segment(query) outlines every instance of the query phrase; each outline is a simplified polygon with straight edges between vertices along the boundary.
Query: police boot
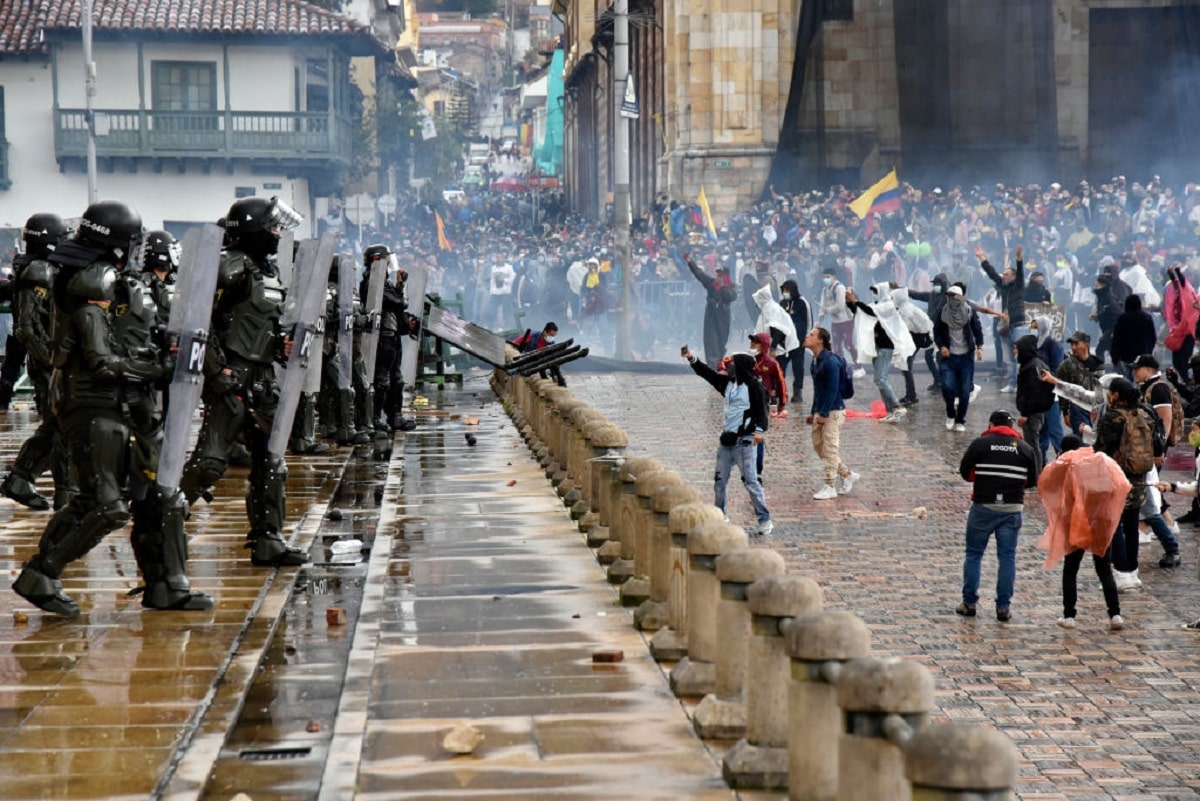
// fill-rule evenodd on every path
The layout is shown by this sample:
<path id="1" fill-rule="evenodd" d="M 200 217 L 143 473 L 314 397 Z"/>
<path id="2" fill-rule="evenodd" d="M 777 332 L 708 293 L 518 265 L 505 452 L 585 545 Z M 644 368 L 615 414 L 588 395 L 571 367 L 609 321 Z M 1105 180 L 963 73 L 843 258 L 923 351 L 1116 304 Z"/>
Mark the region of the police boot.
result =
<path id="1" fill-rule="evenodd" d="M 53 614 L 69 618 L 79 617 L 80 609 L 76 603 L 64 593 L 61 580 L 47 575 L 40 570 L 40 558 L 36 556 L 25 565 L 12 587 L 14 592 L 37 607 Z"/>
<path id="2" fill-rule="evenodd" d="M 0 379 L 0 412 L 4 412 L 8 411 L 14 395 L 15 388 L 14 383 L 6 379 Z"/>
<path id="3" fill-rule="evenodd" d="M 133 506 L 133 527 L 131 541 L 136 559 L 146 585 L 141 590 L 141 603 L 144 608 L 162 610 L 200 611 L 213 609 L 213 599 L 205 593 L 192 590 L 186 574 L 187 546 L 184 522 L 187 512 L 187 502 L 182 492 L 177 492 L 167 500 L 156 489 L 152 489 L 144 500 L 135 502 Z"/>
<path id="4" fill-rule="evenodd" d="M 19 476 L 14 472 L 10 472 L 0 484 L 0 494 L 18 503 L 35 510 L 47 510 L 50 506 L 49 500 L 38 492 L 32 482 L 26 478 Z"/>
<path id="5" fill-rule="evenodd" d="M 285 567 L 303 565 L 309 561 L 307 554 L 301 549 L 288 546 L 277 532 L 252 532 L 248 536 L 248 542 L 246 547 L 250 549 L 252 565 L 258 566 Z"/>
<path id="6" fill-rule="evenodd" d="M 316 431 L 316 411 L 315 397 L 313 393 L 302 393 L 293 426 L 291 450 L 295 453 L 313 455 L 327 452 L 330 448 L 327 444 L 315 441 Z"/>

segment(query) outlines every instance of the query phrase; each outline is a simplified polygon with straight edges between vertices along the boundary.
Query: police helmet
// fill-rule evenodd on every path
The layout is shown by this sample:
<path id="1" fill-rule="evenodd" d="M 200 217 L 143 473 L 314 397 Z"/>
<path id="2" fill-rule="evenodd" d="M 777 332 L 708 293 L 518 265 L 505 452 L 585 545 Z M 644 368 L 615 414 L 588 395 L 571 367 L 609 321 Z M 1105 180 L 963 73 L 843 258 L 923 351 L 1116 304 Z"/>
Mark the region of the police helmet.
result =
<path id="1" fill-rule="evenodd" d="M 80 220 L 76 237 L 79 241 L 101 247 L 110 252 L 119 259 L 126 258 L 136 249 L 142 234 L 142 219 L 139 213 L 129 205 L 119 201 L 107 200 L 90 204 Z"/>
<path id="2" fill-rule="evenodd" d="M 394 253 L 387 245 L 377 244 L 366 248 L 363 253 L 363 262 L 365 267 L 370 267 L 374 262 L 382 259 L 386 259 Z"/>
<path id="3" fill-rule="evenodd" d="M 272 233 L 297 228 L 304 218 L 278 198 L 247 197 L 234 202 L 225 218 L 225 229 L 235 241 L 249 234 L 268 232 Z"/>
<path id="4" fill-rule="evenodd" d="M 37 254 L 49 252 L 54 250 L 58 242 L 69 230 L 62 218 L 55 214 L 47 213 L 38 213 L 29 217 L 23 228 L 22 236 L 27 252 Z"/>
<path id="5" fill-rule="evenodd" d="M 163 229 L 149 232 L 146 236 L 143 248 L 143 264 L 145 269 L 162 270 L 169 272 L 175 272 L 179 265 L 180 249 L 179 243 L 173 235 Z"/>

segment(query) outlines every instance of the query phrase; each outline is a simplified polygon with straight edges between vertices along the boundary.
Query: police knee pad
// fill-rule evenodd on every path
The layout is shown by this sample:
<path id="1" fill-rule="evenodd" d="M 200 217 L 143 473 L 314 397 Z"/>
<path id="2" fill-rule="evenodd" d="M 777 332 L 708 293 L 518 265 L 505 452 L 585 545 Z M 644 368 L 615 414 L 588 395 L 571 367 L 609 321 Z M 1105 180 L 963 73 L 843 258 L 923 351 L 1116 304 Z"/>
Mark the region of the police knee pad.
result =
<path id="1" fill-rule="evenodd" d="M 225 471 L 226 465 L 224 460 L 210 456 L 201 456 L 196 458 L 192 466 L 195 482 L 202 487 L 212 487 L 218 481 Z"/>
<path id="2" fill-rule="evenodd" d="M 286 482 L 288 474 L 287 464 L 283 458 L 274 456 L 270 456 L 267 461 L 267 471 L 266 473 L 268 481 L 277 481 L 281 483 Z"/>
<path id="3" fill-rule="evenodd" d="M 107 527 L 107 531 L 112 531 L 124 527 L 129 521 L 131 516 L 128 505 L 122 500 L 117 500 L 102 504 L 91 511 L 88 516 L 93 516 Z"/>

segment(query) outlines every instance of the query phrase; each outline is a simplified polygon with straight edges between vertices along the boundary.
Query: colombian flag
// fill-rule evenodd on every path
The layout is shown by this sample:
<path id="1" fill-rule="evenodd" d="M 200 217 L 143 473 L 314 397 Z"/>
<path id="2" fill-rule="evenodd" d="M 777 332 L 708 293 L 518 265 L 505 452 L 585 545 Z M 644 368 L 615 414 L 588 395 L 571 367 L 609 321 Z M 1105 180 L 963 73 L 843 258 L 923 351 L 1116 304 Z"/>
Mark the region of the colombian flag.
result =
<path id="1" fill-rule="evenodd" d="M 867 219 L 871 214 L 897 211 L 901 209 L 899 186 L 896 170 L 894 169 L 868 189 L 854 201 L 850 205 L 850 209 L 861 219 Z"/>
<path id="2" fill-rule="evenodd" d="M 703 185 L 700 189 L 697 202 L 703 214 L 703 219 L 709 238 L 714 241 L 718 239 L 715 225 L 712 217 Z"/>
<path id="3" fill-rule="evenodd" d="M 453 251 L 452 243 L 448 239 L 445 232 L 444 222 L 439 212 L 435 211 L 435 217 L 439 249 L 443 251 Z"/>

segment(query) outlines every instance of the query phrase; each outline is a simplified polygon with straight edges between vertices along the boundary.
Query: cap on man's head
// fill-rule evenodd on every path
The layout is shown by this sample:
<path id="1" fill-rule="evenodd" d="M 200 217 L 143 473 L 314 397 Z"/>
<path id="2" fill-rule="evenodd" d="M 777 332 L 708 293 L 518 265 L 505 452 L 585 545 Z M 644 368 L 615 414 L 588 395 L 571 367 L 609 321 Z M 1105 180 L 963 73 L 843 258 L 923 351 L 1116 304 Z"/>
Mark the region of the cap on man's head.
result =
<path id="1" fill-rule="evenodd" d="M 956 285 L 951 285 L 946 290 L 947 294 L 952 295 L 963 296 L 963 292 L 962 288 Z"/>
<path id="2" fill-rule="evenodd" d="M 989 425 L 995 427 L 1013 427 L 1015 421 L 1011 413 L 1003 409 L 999 409 L 992 412 L 989 418 Z"/>
<path id="3" fill-rule="evenodd" d="M 1117 263 L 1114 257 L 1110 255 L 1106 255 L 1100 260 L 1099 265 L 1100 268 L 1103 268 L 1115 265 Z"/>
<path id="4" fill-rule="evenodd" d="M 827 266 L 822 270 L 822 274 L 825 275 L 836 276 L 837 272 L 836 268 L 832 266 Z"/>
<path id="5" fill-rule="evenodd" d="M 1152 354 L 1142 354 L 1136 358 L 1132 364 L 1131 369 L 1146 368 L 1150 368 L 1155 370 L 1159 370 L 1159 362 Z"/>
<path id="6" fill-rule="evenodd" d="M 1087 332 L 1081 330 L 1077 330 L 1067 338 L 1068 343 L 1077 343 L 1081 342 L 1090 344 L 1091 338 Z"/>

